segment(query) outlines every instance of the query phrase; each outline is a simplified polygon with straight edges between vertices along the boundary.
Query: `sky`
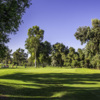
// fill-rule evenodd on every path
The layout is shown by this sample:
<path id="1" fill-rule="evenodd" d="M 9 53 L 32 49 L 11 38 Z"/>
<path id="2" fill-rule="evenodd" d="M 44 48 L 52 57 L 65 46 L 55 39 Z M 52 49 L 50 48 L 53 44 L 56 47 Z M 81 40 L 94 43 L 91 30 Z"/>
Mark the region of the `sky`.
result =
<path id="1" fill-rule="evenodd" d="M 100 19 L 100 0 L 32 0 L 31 2 L 32 4 L 26 11 L 23 16 L 22 19 L 24 23 L 21 24 L 19 28 L 19 30 L 16 35 L 10 35 L 11 40 L 10 41 L 7 45 L 8 45 L 10 49 L 12 49 L 13 52 L 17 50 L 16 49 L 20 48 L 25 49 L 25 40 L 28 38 L 27 33 L 28 33 L 28 29 L 31 28 L 36 25 L 40 27 L 40 29 L 43 29 L 44 31 L 44 37 L 43 41 L 47 41 L 51 43 L 52 45 L 58 42 L 63 44 L 69 47 L 73 47 L 77 50 L 79 48 L 84 48 L 86 44 L 83 45 L 82 46 L 80 41 L 76 39 L 74 35 L 78 28 L 78 27 L 83 26 L 88 26 L 92 27 L 91 22 L 91 20 L 96 18 L 99 19 Z M 26 52 L 28 51 L 26 50 L 25 50 Z"/>

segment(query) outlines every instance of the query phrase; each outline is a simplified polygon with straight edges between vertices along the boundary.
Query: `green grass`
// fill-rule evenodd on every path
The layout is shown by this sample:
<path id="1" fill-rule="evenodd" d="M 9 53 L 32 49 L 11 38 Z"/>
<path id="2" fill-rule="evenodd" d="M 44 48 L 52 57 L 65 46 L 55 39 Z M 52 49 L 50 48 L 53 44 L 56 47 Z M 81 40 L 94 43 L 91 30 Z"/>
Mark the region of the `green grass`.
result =
<path id="1" fill-rule="evenodd" d="M 47 67 L 45 68 L 30 68 L 18 67 L 17 69 L 15 68 L 8 68 L 0 69 L 0 100 L 100 100 L 100 70 L 87 69 L 81 68 L 83 69 L 78 68 L 74 69 L 58 68 Z"/>

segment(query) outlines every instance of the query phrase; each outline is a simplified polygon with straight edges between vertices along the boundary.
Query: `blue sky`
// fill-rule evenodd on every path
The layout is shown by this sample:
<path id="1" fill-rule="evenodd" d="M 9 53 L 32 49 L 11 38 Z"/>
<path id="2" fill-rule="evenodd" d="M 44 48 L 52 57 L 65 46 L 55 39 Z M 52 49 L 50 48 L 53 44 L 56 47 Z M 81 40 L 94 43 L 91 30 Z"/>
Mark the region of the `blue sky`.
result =
<path id="1" fill-rule="evenodd" d="M 21 48 L 25 49 L 25 41 L 27 37 L 28 39 L 27 33 L 29 28 L 36 25 L 38 26 L 45 31 L 44 34 L 44 40 L 42 41 L 46 41 L 46 40 L 52 44 L 54 44 L 57 42 L 62 43 L 67 46 L 69 47 L 73 47 L 77 50 L 78 48 L 82 48 L 86 46 L 85 45 L 81 45 L 80 41 L 76 39 L 74 35 L 76 31 L 79 26 L 90 26 L 91 28 L 91 19 L 98 18 L 96 19 L 100 19 L 100 0 L 32 0 L 32 4 L 29 9 L 27 9 L 25 14 L 24 14 L 22 18 L 24 22 L 20 25 L 19 30 L 16 35 L 10 35 L 11 40 L 10 41 L 7 45 L 10 46 L 8 47 L 14 51 L 19 48 Z"/>

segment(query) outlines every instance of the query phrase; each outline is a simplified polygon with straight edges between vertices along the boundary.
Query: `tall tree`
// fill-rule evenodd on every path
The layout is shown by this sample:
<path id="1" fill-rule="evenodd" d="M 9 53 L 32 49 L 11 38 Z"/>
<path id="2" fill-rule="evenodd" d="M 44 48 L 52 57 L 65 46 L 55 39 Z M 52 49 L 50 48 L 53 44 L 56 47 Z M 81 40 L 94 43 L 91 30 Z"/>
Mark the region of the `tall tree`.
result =
<path id="1" fill-rule="evenodd" d="M 33 54 L 35 57 L 35 68 L 36 66 L 37 54 L 36 56 L 38 48 L 42 40 L 43 40 L 44 30 L 40 29 L 38 26 L 34 26 L 28 30 L 28 37 L 25 42 L 25 46 L 27 50 L 28 50 L 32 57 Z"/>
<path id="2" fill-rule="evenodd" d="M 23 14 L 25 13 L 26 8 L 27 8 L 31 5 L 30 1 L 32 0 L 0 0 L 0 56 L 4 57 L 3 56 L 5 55 L 3 55 L 7 48 L 5 45 L 5 43 L 9 42 L 9 34 L 16 33 L 17 30 L 18 32 L 18 28 L 22 21 L 21 19 Z"/>
<path id="3" fill-rule="evenodd" d="M 86 43 L 87 43 L 86 47 L 85 48 L 85 54 L 86 60 L 85 58 L 86 65 L 87 67 L 91 67 L 91 64 L 94 65 L 90 62 L 93 62 L 93 58 L 97 58 L 95 57 L 99 58 L 99 56 L 96 56 L 100 54 L 100 20 L 96 19 L 93 19 L 92 22 L 92 27 L 91 28 L 89 27 L 84 26 L 86 27 L 80 27 L 78 28 L 76 33 L 75 34 L 76 39 L 80 40 L 81 42 L 81 44 Z"/>

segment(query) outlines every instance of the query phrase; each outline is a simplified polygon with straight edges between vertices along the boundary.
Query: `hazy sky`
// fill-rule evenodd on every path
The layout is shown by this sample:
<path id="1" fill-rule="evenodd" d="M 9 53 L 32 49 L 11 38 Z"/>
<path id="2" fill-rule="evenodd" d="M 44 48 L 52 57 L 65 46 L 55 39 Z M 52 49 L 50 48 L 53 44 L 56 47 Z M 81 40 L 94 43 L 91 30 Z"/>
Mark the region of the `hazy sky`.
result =
<path id="1" fill-rule="evenodd" d="M 32 0 L 32 4 L 29 9 L 27 9 L 25 14 L 24 14 L 22 19 L 25 22 L 20 25 L 19 30 L 16 35 L 12 35 L 10 36 L 11 38 L 10 42 L 6 45 L 10 46 L 8 47 L 14 51 L 19 48 L 25 48 L 25 41 L 27 37 L 28 39 L 27 33 L 29 28 L 30 28 L 35 25 L 39 26 L 39 27 L 45 31 L 44 36 L 44 41 L 46 40 L 52 44 L 54 44 L 57 42 L 58 42 L 62 43 L 69 47 L 73 47 L 77 50 L 78 48 L 82 48 L 86 46 L 84 44 L 83 47 L 78 39 L 77 41 L 74 35 L 76 31 L 79 26 L 90 26 L 91 28 L 91 19 L 98 18 L 96 19 L 100 19 L 100 0 Z"/>

